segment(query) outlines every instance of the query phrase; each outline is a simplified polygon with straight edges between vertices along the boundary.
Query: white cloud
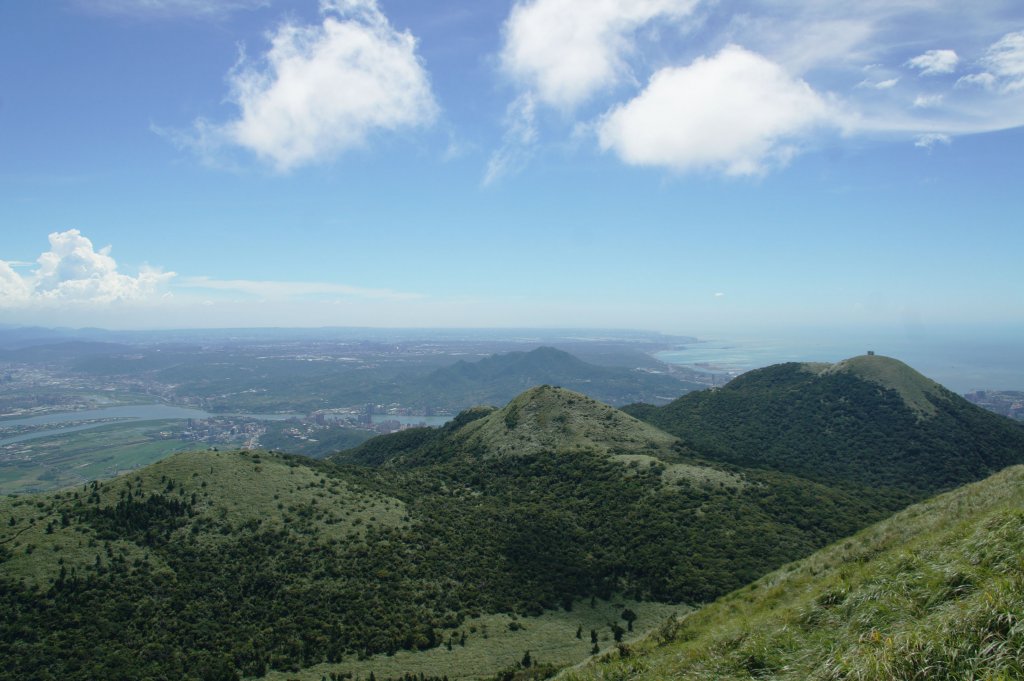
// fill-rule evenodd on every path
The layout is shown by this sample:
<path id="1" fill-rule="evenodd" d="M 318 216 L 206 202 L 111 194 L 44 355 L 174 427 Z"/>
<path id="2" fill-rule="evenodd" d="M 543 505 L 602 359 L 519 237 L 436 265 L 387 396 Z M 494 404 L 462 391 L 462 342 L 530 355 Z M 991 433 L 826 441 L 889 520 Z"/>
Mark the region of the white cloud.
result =
<path id="1" fill-rule="evenodd" d="M 942 133 L 929 133 L 918 136 L 915 142 L 915 147 L 930 149 L 937 144 L 949 145 L 952 141 L 950 136 Z"/>
<path id="2" fill-rule="evenodd" d="M 138 17 L 159 18 L 184 17 L 221 17 L 239 10 L 251 10 L 271 5 L 269 0 L 78 0 L 77 4 L 88 11 L 107 14 L 120 14 Z"/>
<path id="3" fill-rule="evenodd" d="M 1008 33 L 989 48 L 982 61 L 1000 82 L 1000 86 L 1003 92 L 1013 92 L 1024 89 L 1024 32 Z"/>
<path id="4" fill-rule="evenodd" d="M 0 307 L 20 307 L 53 304 L 107 304 L 119 302 L 142 301 L 159 296 L 166 284 L 176 275 L 172 272 L 163 272 L 155 268 L 143 267 L 136 277 L 120 273 L 116 262 L 110 255 L 110 246 L 96 251 L 91 241 L 76 230 L 49 234 L 50 250 L 39 256 L 35 270 L 24 275 L 15 272 L 7 262 L 0 261 Z"/>
<path id="5" fill-rule="evenodd" d="M 489 160 L 483 181 L 484 187 L 491 184 L 507 174 L 517 172 L 525 166 L 537 141 L 536 103 L 531 93 L 524 93 L 510 104 L 506 116 L 504 141 L 502 147 L 493 153 Z"/>
<path id="6" fill-rule="evenodd" d="M 941 104 L 945 96 L 941 94 L 934 94 L 932 95 L 919 95 L 915 97 L 913 104 L 914 108 L 932 108 Z"/>
<path id="7" fill-rule="evenodd" d="M 227 145 L 240 146 L 271 162 L 281 172 L 302 165 L 330 160 L 350 149 L 364 145 L 373 132 L 431 125 L 438 112 L 427 73 L 416 52 L 416 39 L 408 32 L 396 31 L 379 9 L 375 0 L 323 0 L 320 7 L 323 18 L 320 25 L 283 24 L 269 36 L 271 47 L 258 63 L 244 58 L 228 75 L 232 100 L 240 109 L 240 118 L 220 125 L 198 119 L 190 144 L 206 156 Z"/>
<path id="8" fill-rule="evenodd" d="M 896 77 L 882 81 L 876 82 L 868 80 L 865 80 L 859 83 L 857 87 L 866 88 L 870 88 L 880 90 L 886 90 L 895 87 L 899 82 L 900 78 Z"/>
<path id="9" fill-rule="evenodd" d="M 655 73 L 646 89 L 632 101 L 612 109 L 599 124 L 599 140 L 603 149 L 614 151 L 628 164 L 662 166 L 678 170 L 706 169 L 719 170 L 732 175 L 760 174 L 771 164 L 783 164 L 797 151 L 790 141 L 830 121 L 830 105 L 804 81 L 793 77 L 774 62 L 732 44 L 713 57 L 698 59 L 688 67 L 666 68 Z"/>
<path id="10" fill-rule="evenodd" d="M 10 263 L 0 260 L 0 308 L 11 307 L 24 303 L 31 295 L 32 290 L 30 284 L 23 277 L 13 270 Z"/>
<path id="11" fill-rule="evenodd" d="M 411 300 L 423 298 L 421 294 L 392 291 L 388 289 L 371 289 L 327 282 L 305 282 L 262 280 L 225 280 L 202 276 L 184 278 L 178 282 L 178 287 L 208 290 L 234 292 L 269 300 L 285 300 L 315 297 L 334 296 L 389 300 Z"/>
<path id="12" fill-rule="evenodd" d="M 626 59 L 635 49 L 634 34 L 641 27 L 658 18 L 680 18 L 692 12 L 698 0 L 553 0 L 529 0 L 516 2 L 504 27 L 504 44 L 500 57 L 503 70 L 534 93 L 539 102 L 564 110 L 571 110 L 599 91 L 610 88 L 631 76 Z"/>
<path id="13" fill-rule="evenodd" d="M 943 49 L 945 50 L 931 50 L 907 61 L 905 65 L 921 70 L 921 75 L 938 75 L 951 73 L 955 70 L 959 60 L 957 53 L 953 50 Z"/>
<path id="14" fill-rule="evenodd" d="M 996 82 L 996 78 L 993 74 L 986 72 L 971 74 L 959 78 L 956 83 L 956 87 L 973 86 L 979 86 L 985 89 L 993 89 Z"/>

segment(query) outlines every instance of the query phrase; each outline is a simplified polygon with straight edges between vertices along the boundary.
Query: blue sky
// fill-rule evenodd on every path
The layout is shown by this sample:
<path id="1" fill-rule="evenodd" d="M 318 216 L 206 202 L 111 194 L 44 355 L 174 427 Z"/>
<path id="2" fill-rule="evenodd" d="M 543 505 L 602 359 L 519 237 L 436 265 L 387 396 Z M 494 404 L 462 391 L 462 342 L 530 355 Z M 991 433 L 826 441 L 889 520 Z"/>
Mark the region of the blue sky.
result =
<path id="1" fill-rule="evenodd" d="M 630 327 L 696 335 L 797 327 L 864 328 L 1019 326 L 1024 322 L 1024 190 L 1024 8 L 1018 2 L 714 0 L 528 0 L 493 2 L 396 0 L 51 0 L 0 4 L 0 323 L 135 328 L 237 326 L 507 326 Z"/>

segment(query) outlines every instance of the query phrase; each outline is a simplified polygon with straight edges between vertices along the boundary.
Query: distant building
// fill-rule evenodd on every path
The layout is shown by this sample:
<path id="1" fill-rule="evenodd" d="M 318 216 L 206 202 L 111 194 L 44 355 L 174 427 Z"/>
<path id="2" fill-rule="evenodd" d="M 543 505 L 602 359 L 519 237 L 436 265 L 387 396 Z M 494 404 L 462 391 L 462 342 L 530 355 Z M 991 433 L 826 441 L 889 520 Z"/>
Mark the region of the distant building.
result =
<path id="1" fill-rule="evenodd" d="M 873 356 L 875 355 L 875 351 L 871 350 L 868 350 L 867 353 L 868 356 Z"/>

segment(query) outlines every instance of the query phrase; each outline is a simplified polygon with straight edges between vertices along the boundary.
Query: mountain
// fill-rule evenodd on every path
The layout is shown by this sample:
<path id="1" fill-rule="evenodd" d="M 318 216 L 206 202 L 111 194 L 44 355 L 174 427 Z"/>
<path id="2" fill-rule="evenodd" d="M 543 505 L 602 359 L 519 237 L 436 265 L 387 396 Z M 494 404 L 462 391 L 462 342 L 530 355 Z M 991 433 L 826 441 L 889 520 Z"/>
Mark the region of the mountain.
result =
<path id="1" fill-rule="evenodd" d="M 504 404 L 523 391 L 540 384 L 559 385 L 588 395 L 607 404 L 620 405 L 638 401 L 664 403 L 687 391 L 703 387 L 698 384 L 685 382 L 670 375 L 649 370 L 596 365 L 584 361 L 564 351 L 550 347 L 540 347 L 531 351 L 495 354 L 475 362 L 460 361 L 451 366 L 436 370 L 417 383 L 417 390 L 426 395 L 457 396 L 458 404 Z"/>
<path id="2" fill-rule="evenodd" d="M 180 454 L 117 479 L 53 493 L 0 500 L 0 653 L 10 678 L 234 678 L 320 666 L 341 673 L 359 664 L 388 664 L 396 651 L 431 651 L 454 638 L 477 658 L 498 655 L 475 623 L 477 617 L 558 615 L 567 622 L 565 664 L 584 658 L 592 644 L 574 637 L 577 619 L 568 610 L 586 600 L 694 603 L 711 600 L 880 516 L 877 509 L 860 497 L 775 472 L 745 471 L 699 460 L 671 437 L 578 393 L 546 386 L 528 392 L 503 409 L 473 409 L 442 429 L 413 431 L 378 438 L 380 467 L 354 466 L 261 452 L 201 452 Z M 509 660 L 507 647 L 491 672 L 520 660 L 522 648 Z"/>
<path id="3" fill-rule="evenodd" d="M 678 621 L 667 622 L 657 634 L 640 643 L 619 648 L 585 667 L 558 676 L 565 681 L 618 678 L 699 680 L 762 679 L 1022 679 L 1024 587 L 1019 563 L 1024 552 L 1024 467 L 1013 467 L 992 477 L 912 507 L 853 536 L 772 573 Z"/>
<path id="4" fill-rule="evenodd" d="M 744 374 L 720 389 L 690 393 L 665 406 L 629 405 L 623 410 L 674 435 L 709 459 L 740 466 L 788 473 L 833 486 L 872 490 L 890 496 L 899 504 L 986 477 L 1008 465 L 1024 461 L 1024 426 L 971 404 L 896 359 L 866 354 L 834 364 L 780 364 Z"/>
<path id="5" fill-rule="evenodd" d="M 582 623 L 644 608 L 653 603 L 692 605 L 709 602 L 906 506 L 924 490 L 1007 460 L 1021 461 L 1020 428 L 980 410 L 973 411 L 903 366 L 871 359 L 834 366 L 784 365 L 741 377 L 723 389 L 685 397 L 665 407 L 633 407 L 648 423 L 571 390 L 545 385 L 529 389 L 503 407 L 471 408 L 440 429 L 416 429 L 379 437 L 324 461 L 264 452 L 197 452 L 178 455 L 111 481 L 51 493 L 0 499 L 0 672 L 10 678 L 235 678 L 273 673 L 278 679 L 353 674 L 400 678 L 409 673 L 462 678 L 486 676 L 523 660 L 525 650 L 563 666 L 581 660 L 593 649 Z M 985 450 L 952 451 L 932 430 L 965 442 L 973 430 Z M 793 448 L 791 457 L 768 438 L 771 417 L 788 420 L 773 432 Z M 540 634 L 550 622 L 561 622 L 557 641 Z M 607 650 L 609 625 L 592 635 Z M 927 459 L 936 477 L 916 463 Z"/>

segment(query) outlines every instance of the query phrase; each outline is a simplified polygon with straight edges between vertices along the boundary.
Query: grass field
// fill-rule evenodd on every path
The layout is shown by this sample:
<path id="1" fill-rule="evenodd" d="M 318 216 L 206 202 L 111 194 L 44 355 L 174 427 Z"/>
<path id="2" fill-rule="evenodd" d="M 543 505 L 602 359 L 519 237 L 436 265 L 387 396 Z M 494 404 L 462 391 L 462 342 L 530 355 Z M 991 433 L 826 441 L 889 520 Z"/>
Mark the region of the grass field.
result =
<path id="1" fill-rule="evenodd" d="M 378 681 L 402 677 L 406 674 L 447 677 L 452 680 L 492 678 L 499 671 L 517 665 L 528 651 L 534 664 L 574 665 L 585 660 L 592 655 L 591 630 L 597 631 L 599 648 L 602 653 L 615 647 L 610 624 L 615 623 L 626 629 L 626 623 L 619 617 L 626 607 L 637 614 L 633 632 L 625 634 L 623 640 L 627 642 L 670 619 L 689 611 L 687 606 L 614 599 L 608 602 L 598 599 L 592 606 L 590 601 L 576 601 L 571 611 L 548 612 L 538 617 L 514 617 L 505 614 L 485 615 L 464 621 L 463 625 L 446 633 L 446 644 L 423 652 L 401 651 L 391 655 L 377 655 L 364 660 L 353 658 L 334 664 L 322 664 L 296 672 L 271 672 L 264 677 L 269 681 L 320 681 L 332 673 L 352 675 L 352 679 L 368 679 L 371 672 Z M 463 633 L 466 637 L 465 645 L 459 644 Z M 451 650 L 447 645 L 448 635 L 452 641 Z M 575 636 L 578 629 L 582 630 L 580 639 Z"/>
<path id="2" fill-rule="evenodd" d="M 114 477 L 119 474 L 157 461 L 175 452 L 195 448 L 197 444 L 161 438 L 160 432 L 169 422 L 151 421 L 143 422 L 131 421 L 48 437 L 29 440 L 5 447 L 0 457 L 0 494 L 24 493 L 54 490 L 90 480 Z"/>

